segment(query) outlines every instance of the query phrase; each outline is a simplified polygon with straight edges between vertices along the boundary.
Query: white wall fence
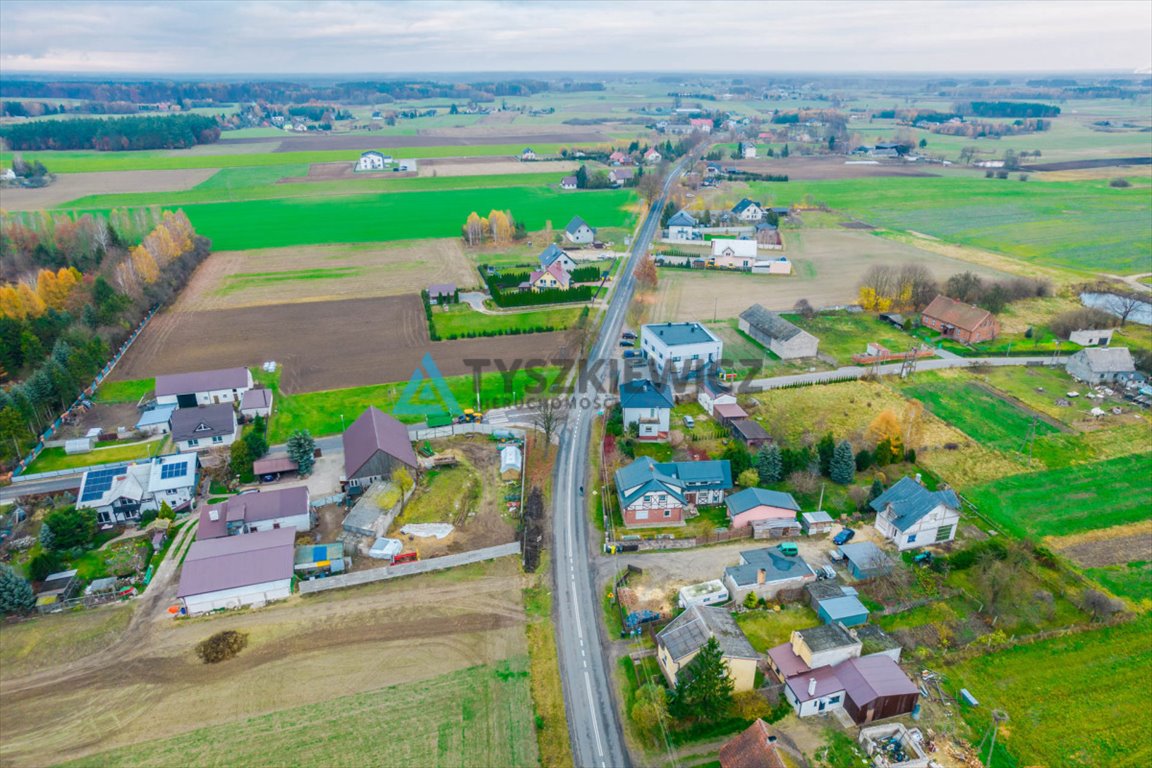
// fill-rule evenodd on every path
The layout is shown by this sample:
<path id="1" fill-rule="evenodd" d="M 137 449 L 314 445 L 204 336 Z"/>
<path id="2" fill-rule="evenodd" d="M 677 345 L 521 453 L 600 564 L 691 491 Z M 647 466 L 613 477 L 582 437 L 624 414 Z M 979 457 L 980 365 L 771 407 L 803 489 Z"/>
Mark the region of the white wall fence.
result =
<path id="1" fill-rule="evenodd" d="M 413 441 L 436 439 L 471 434 L 478 434 L 491 435 L 495 433 L 506 433 L 523 440 L 526 436 L 526 432 L 522 429 L 485 423 L 464 423 L 432 428 L 409 428 L 409 437 Z"/>
<path id="2" fill-rule="evenodd" d="M 298 586 L 300 594 L 311 594 L 325 591 L 436 571 L 469 564 L 521 554 L 520 542 L 506 544 L 425 560 L 342 574 L 319 579 L 301 581 Z"/>

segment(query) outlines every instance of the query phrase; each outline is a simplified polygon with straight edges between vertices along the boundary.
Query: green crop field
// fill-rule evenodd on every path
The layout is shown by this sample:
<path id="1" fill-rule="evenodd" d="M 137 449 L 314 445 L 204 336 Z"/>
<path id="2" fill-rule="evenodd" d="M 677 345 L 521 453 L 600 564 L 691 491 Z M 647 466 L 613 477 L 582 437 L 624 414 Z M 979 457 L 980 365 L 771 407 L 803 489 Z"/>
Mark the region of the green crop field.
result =
<path id="1" fill-rule="evenodd" d="M 468 214 L 474 211 L 508 210 L 530 230 L 543 229 L 547 220 L 560 227 L 576 213 L 599 226 L 623 226 L 631 223 L 636 215 L 628 209 L 637 200 L 632 190 L 610 190 L 582 196 L 578 208 L 569 199 L 543 187 L 511 187 L 507 188 L 418 192 L 197 204 L 182 206 L 199 233 L 211 239 L 215 250 L 235 250 L 329 243 L 349 243 L 432 238 L 458 237 Z"/>
<path id="2" fill-rule="evenodd" d="M 539 764 L 526 659 L 519 657 L 497 665 L 479 666 L 420 682 L 336 698 L 314 704 L 277 711 L 240 721 L 198 728 L 170 738 L 143 742 L 71 761 L 67 766 L 133 766 L 214 765 L 343 766 L 368 765 L 408 768 L 412 766 L 523 766 Z M 259 734 L 259 738 L 236 738 L 237 734 Z"/>
<path id="3" fill-rule="evenodd" d="M 26 161 L 39 160 L 53 173 L 78 173 L 102 171 L 162 170 L 201 168 L 222 168 L 355 161 L 361 155 L 361 150 L 320 150 L 293 152 L 226 153 L 227 145 L 203 145 L 200 150 L 144 150 L 128 152 L 106 152 L 81 150 L 23 153 Z M 422 158 L 519 156 L 523 145 L 478 145 L 464 146 L 396 147 L 381 149 L 387 154 L 400 159 Z M 534 148 L 539 154 L 550 155 L 559 153 L 561 144 L 535 144 Z M 0 165 L 11 165 L 12 152 L 0 152 Z M 220 154 L 207 154 L 217 147 L 222 150 Z"/>
<path id="4" fill-rule="evenodd" d="M 993 392 L 972 382 L 944 381 L 933 382 L 921 375 L 915 384 L 904 387 L 902 391 L 906 396 L 920 400 L 933 414 L 964 432 L 981 444 L 1004 450 L 1022 450 L 1034 420 L 1033 414 L 998 396 Z M 1040 437 L 1060 431 L 1046 421 L 1037 418 L 1035 422 L 1035 436 Z"/>
<path id="5" fill-rule="evenodd" d="M 279 393 L 270 425 L 270 443 L 283 443 L 294 430 L 307 429 L 315 436 L 339 434 L 370 405 L 391 413 L 408 382 L 384 384 L 290 395 Z M 535 390 L 543 379 L 549 387 L 559 372 L 558 367 L 517 371 L 512 378 L 510 397 L 502 375 L 497 372 L 481 374 L 480 402 L 483 409 L 507 404 L 507 399 L 516 400 L 524 398 L 527 390 Z M 447 387 L 462 408 L 475 407 L 476 393 L 472 375 L 443 377 Z M 420 423 L 423 417 L 399 414 L 397 418 L 404 423 Z"/>
<path id="6" fill-rule="evenodd" d="M 1010 476 L 996 481 L 964 489 L 964 493 L 982 513 L 1011 533 L 1032 536 L 1063 535 L 1140 521 L 1152 517 L 1152 453 L 1146 452 L 1089 464 L 1081 464 L 1062 469 Z"/>
<path id="7" fill-rule="evenodd" d="M 443 339 L 469 335 L 492 335 L 513 330 L 522 332 L 544 327 L 554 330 L 564 330 L 576 323 L 582 311 L 582 306 L 496 314 L 486 314 L 475 311 L 465 303 L 434 309 L 432 317 L 437 334 Z"/>
<path id="8" fill-rule="evenodd" d="M 1147 245 L 1152 238 L 1152 220 L 1148 215 L 1148 187 L 1141 184 L 1123 190 L 1109 187 L 1107 180 L 1046 182 L 987 179 L 966 174 L 921 178 L 875 178 L 750 184 L 756 198 L 777 205 L 801 203 L 808 194 L 813 200 L 877 226 L 926 234 L 949 241 L 1004 253 L 1028 261 L 1088 272 L 1138 273 L 1152 271 Z"/>
<path id="9" fill-rule="evenodd" d="M 1117 596 L 1129 599 L 1142 606 L 1145 610 L 1152 609 L 1152 563 L 1144 561 L 1136 561 L 1126 564 L 1085 569 L 1084 573 Z"/>
<path id="10" fill-rule="evenodd" d="M 959 711 L 972 728 L 977 743 L 989 727 L 991 709 L 1003 709 L 1010 717 L 1000 733 L 994 764 L 1002 768 L 1038 766 L 1133 768 L 1152 764 L 1152 743 L 1147 734 L 1147 700 L 1139 690 L 1152 669 L 1152 621 L 1145 617 L 1127 624 L 1073 634 L 1068 636 L 1007 648 L 959 663 L 945 672 L 954 691 L 965 686 L 980 702 L 980 708 L 961 707 Z"/>

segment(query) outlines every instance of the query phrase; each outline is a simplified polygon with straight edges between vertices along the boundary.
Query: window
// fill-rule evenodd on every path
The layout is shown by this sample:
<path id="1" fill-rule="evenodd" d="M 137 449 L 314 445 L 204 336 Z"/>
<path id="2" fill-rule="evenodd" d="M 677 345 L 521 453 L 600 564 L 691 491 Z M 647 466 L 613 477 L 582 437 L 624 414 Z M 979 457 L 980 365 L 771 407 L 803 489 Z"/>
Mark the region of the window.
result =
<path id="1" fill-rule="evenodd" d="M 935 541 L 938 542 L 947 541 L 951 539 L 954 526 L 950 524 L 949 525 L 941 526 L 936 531 Z"/>
<path id="2" fill-rule="evenodd" d="M 187 445 L 190 447 L 196 447 L 199 443 L 198 439 L 191 439 L 187 441 Z"/>
<path id="3" fill-rule="evenodd" d="M 839 703 L 840 701 L 840 696 L 838 695 L 836 696 L 830 697 L 827 701 L 828 704 L 832 704 Z"/>
<path id="4" fill-rule="evenodd" d="M 639 521 L 640 520 L 648 520 L 648 511 L 643 509 L 635 510 L 635 519 Z"/>
<path id="5" fill-rule="evenodd" d="M 917 536 L 916 534 L 912 534 L 907 537 L 907 543 L 914 543 L 916 540 Z"/>
<path id="6" fill-rule="evenodd" d="M 214 436 L 211 441 L 215 444 L 219 444 L 223 442 L 223 437 L 221 436 Z"/>
<path id="7" fill-rule="evenodd" d="M 664 517 L 666 518 L 670 518 L 671 516 L 671 510 L 669 509 L 665 509 L 664 512 Z"/>

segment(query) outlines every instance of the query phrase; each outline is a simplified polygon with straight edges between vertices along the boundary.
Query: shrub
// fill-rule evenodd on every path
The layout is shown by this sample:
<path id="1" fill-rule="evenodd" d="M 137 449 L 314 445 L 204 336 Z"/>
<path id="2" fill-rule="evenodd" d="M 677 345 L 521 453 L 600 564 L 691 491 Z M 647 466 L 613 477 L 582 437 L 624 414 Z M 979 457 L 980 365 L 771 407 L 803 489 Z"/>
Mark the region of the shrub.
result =
<path id="1" fill-rule="evenodd" d="M 63 549 L 86 546 L 92 541 L 96 530 L 96 520 L 95 513 L 89 510 L 78 510 L 73 507 L 66 507 L 52 512 L 47 515 L 44 522 L 50 527 L 54 541 L 54 548 Z"/>
<path id="2" fill-rule="evenodd" d="M 796 492 L 804 494 L 810 494 L 815 492 L 819 487 L 819 479 L 817 475 L 811 472 L 805 471 L 792 472 L 788 477 L 788 481 L 791 486 Z"/>
<path id="3" fill-rule="evenodd" d="M 737 484 L 746 488 L 754 487 L 757 486 L 759 479 L 759 475 L 756 469 L 752 469 L 750 468 L 740 473 L 737 479 Z"/>
<path id="4" fill-rule="evenodd" d="M 1126 179 L 1121 177 L 1110 179 L 1109 186 L 1115 188 L 1126 188 L 1131 186 L 1130 182 Z"/>
<path id="5" fill-rule="evenodd" d="M 49 575 L 58 571 L 61 565 L 61 560 L 59 555 L 55 551 L 45 550 L 36 555 L 28 561 L 27 572 L 32 581 L 44 581 Z"/>
<path id="6" fill-rule="evenodd" d="M 31 610 L 35 604 L 35 598 L 30 584 L 17 573 L 9 565 L 0 563 L 0 615 L 5 615 L 13 613 L 25 613 Z"/>
<path id="7" fill-rule="evenodd" d="M 197 644 L 196 649 L 197 656 L 206 664 L 218 663 L 233 658 L 246 647 L 248 640 L 248 634 L 230 630 L 226 630 L 215 634 Z"/>

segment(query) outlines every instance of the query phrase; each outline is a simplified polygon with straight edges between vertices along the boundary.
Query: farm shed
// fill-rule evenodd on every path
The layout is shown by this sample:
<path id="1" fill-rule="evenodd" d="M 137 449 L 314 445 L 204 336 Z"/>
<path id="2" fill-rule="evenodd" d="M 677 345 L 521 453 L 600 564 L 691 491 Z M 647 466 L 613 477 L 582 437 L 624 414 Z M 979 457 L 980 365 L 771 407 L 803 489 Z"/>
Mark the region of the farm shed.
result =
<path id="1" fill-rule="evenodd" d="M 273 394 L 270 389 L 260 388 L 249 390 L 242 395 L 240 406 L 240 411 L 247 419 L 253 419 L 257 416 L 268 417 L 271 413 L 273 401 Z"/>
<path id="2" fill-rule="evenodd" d="M 869 615 L 869 611 L 856 596 L 845 595 L 821 601 L 818 605 L 817 613 L 819 618 L 826 624 L 838 623 L 848 627 L 855 626 L 866 623 Z"/>
<path id="3" fill-rule="evenodd" d="M 735 419 L 730 422 L 731 434 L 742 442 L 752 451 L 756 451 L 764 445 L 772 441 L 771 436 L 759 423 L 749 418 Z"/>
<path id="4" fill-rule="evenodd" d="M 374 407 L 369 407 L 343 434 L 345 478 L 349 486 L 366 486 L 381 478 L 388 479 L 397 468 L 405 467 L 412 471 L 418 470 L 418 461 L 412 446 L 407 429 L 401 422 Z"/>
<path id="5" fill-rule="evenodd" d="M 1111 342 L 1114 331 L 1113 329 L 1103 329 L 1093 330 L 1079 330 L 1071 332 L 1069 336 L 1069 341 L 1076 344 L 1086 347 L 1099 346 L 1107 347 Z"/>
<path id="6" fill-rule="evenodd" d="M 167 434 L 170 430 L 170 422 L 172 414 L 178 407 L 173 404 L 167 405 L 158 405 L 147 410 L 143 411 L 135 426 L 135 430 L 151 435 Z"/>
<path id="7" fill-rule="evenodd" d="M 79 583 L 76 578 L 78 571 L 74 569 L 48 575 L 36 593 L 36 608 L 41 609 L 48 609 L 60 602 L 66 601 L 74 595 Z"/>
<path id="8" fill-rule="evenodd" d="M 738 328 L 784 360 L 817 356 L 819 342 L 817 338 L 759 304 L 755 304 L 739 315 Z"/>
<path id="9" fill-rule="evenodd" d="M 713 580 L 680 588 L 678 604 L 683 608 L 687 608 L 692 605 L 711 605 L 724 603 L 729 600 L 729 592 L 720 580 Z"/>
<path id="10" fill-rule="evenodd" d="M 291 459 L 285 454 L 278 454 L 264 457 L 253 462 L 253 472 L 258 476 L 273 475 L 277 475 L 287 472 L 294 472 L 298 470 L 297 463 Z"/>
<path id="11" fill-rule="evenodd" d="M 294 561 L 294 571 L 303 578 L 307 578 L 334 573 L 339 573 L 345 570 L 344 553 L 344 546 L 342 542 L 321 543 L 296 547 Z"/>
<path id="12" fill-rule="evenodd" d="M 380 503 L 384 493 L 396 487 L 389 481 L 376 481 L 363 493 L 346 516 L 342 524 L 343 530 L 357 535 L 374 537 L 382 535 L 391 524 L 393 516 L 388 516 L 389 511 L 381 508 Z M 382 519 L 387 516 L 387 520 Z"/>
<path id="13" fill-rule="evenodd" d="M 834 523 L 830 515 L 824 511 L 801 513 L 801 522 L 804 533 L 811 535 L 830 532 L 834 528 Z"/>
<path id="14" fill-rule="evenodd" d="M 177 596 L 182 600 L 187 613 L 196 614 L 220 609 L 263 604 L 269 601 L 286 598 L 291 594 L 294 563 L 294 548 L 295 530 L 290 527 L 238 536 L 232 536 L 194 542 L 189 549 L 182 568 Z"/>
<path id="15" fill-rule="evenodd" d="M 680 671 L 689 665 L 710 638 L 715 638 L 720 646 L 735 692 L 753 690 L 758 655 L 727 609 L 715 607 L 692 605 L 657 634 L 657 660 L 670 685 L 675 685 Z"/>
<path id="16" fill-rule="evenodd" d="M 762 719 L 757 718 L 755 722 L 741 733 L 726 742 L 719 751 L 718 760 L 721 768 L 786 768 L 786 764 L 780 754 L 777 745 L 777 738 Z"/>
<path id="17" fill-rule="evenodd" d="M 893 569 L 893 562 L 881 549 L 871 542 L 858 542 L 841 545 L 839 549 L 848 562 L 850 571 L 854 578 L 862 580 L 887 575 Z"/>
<path id="18" fill-rule="evenodd" d="M 913 711 L 918 701 L 919 689 L 890 657 L 883 655 L 872 655 L 849 660 L 837 667 L 837 674 L 843 683 L 846 694 L 845 709 L 857 724 L 862 724 L 907 714 Z"/>
<path id="19" fill-rule="evenodd" d="M 713 417 L 722 425 L 730 427 L 733 421 L 747 418 L 748 414 L 741 406 L 735 403 L 717 403 L 713 405 Z"/>
<path id="20" fill-rule="evenodd" d="M 520 448 L 515 445 L 505 445 L 500 450 L 500 473 L 502 478 L 506 480 L 519 478 L 522 468 L 522 453 Z"/>
<path id="21" fill-rule="evenodd" d="M 172 404 L 182 408 L 193 408 L 199 405 L 211 405 L 223 403 L 234 403 L 240 401 L 244 392 L 253 387 L 253 380 L 250 372 L 246 367 L 157 376 L 155 382 L 155 394 L 157 404 L 164 405 Z"/>
<path id="22" fill-rule="evenodd" d="M 750 524 L 753 530 L 753 538 L 757 540 L 779 538 L 796 537 L 800 535 L 801 531 L 799 522 L 794 519 L 769 519 L 755 521 Z"/>

